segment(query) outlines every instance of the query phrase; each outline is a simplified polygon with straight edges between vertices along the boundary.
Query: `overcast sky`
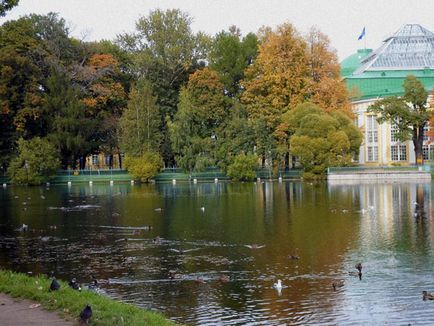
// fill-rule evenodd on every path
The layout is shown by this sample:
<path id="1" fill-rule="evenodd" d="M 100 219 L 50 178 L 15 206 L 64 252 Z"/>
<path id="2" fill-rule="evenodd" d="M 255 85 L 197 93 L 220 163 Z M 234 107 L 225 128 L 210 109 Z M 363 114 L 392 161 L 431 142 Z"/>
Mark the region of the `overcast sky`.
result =
<path id="1" fill-rule="evenodd" d="M 118 0 L 20 0 L 19 6 L 11 10 L 6 17 L 0 19 L 0 24 L 7 20 L 14 19 L 30 13 L 46 14 L 51 11 L 59 13 L 70 25 L 73 36 L 78 37 L 86 36 L 86 40 L 114 39 L 118 33 L 134 31 L 136 21 L 139 17 L 148 15 L 151 10 L 159 8 L 164 9 L 177 8 L 189 13 L 193 20 L 192 29 L 196 32 L 200 30 L 212 35 L 232 25 L 237 25 L 244 34 L 255 32 L 263 25 L 273 27 L 285 22 L 291 22 L 299 31 L 306 32 L 313 24 L 330 37 L 332 46 L 337 50 L 340 60 L 353 53 L 359 48 L 363 48 L 366 41 L 366 46 L 374 49 L 380 46 L 383 39 L 397 30 L 405 23 L 417 23 L 434 32 L 434 0 L 266 0 Z M 366 27 L 366 40 L 359 41 L 357 39 L 364 27 Z"/>

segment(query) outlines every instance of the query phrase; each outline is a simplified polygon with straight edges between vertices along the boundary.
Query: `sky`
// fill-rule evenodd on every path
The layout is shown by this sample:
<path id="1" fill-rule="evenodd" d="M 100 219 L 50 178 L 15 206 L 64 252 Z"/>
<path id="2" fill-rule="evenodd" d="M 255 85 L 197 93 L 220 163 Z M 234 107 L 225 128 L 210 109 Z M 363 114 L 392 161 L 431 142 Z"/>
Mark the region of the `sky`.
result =
<path id="1" fill-rule="evenodd" d="M 0 18 L 0 25 L 7 20 L 16 19 L 29 13 L 45 14 L 49 12 L 56 12 L 66 20 L 73 36 L 89 41 L 105 39 L 113 40 L 118 34 L 135 32 L 135 23 L 140 17 L 148 15 L 151 10 L 176 8 L 188 13 L 193 19 L 192 28 L 194 32 L 202 31 L 214 35 L 232 25 L 238 26 L 244 35 L 250 32 L 255 32 L 262 26 L 274 27 L 289 21 L 302 33 L 307 32 L 312 25 L 330 37 L 332 47 L 336 49 L 340 61 L 360 48 L 378 48 L 386 37 L 395 33 L 403 24 L 410 23 L 420 24 L 429 30 L 434 32 L 434 0 L 284 0 L 121 0 L 20 0 L 19 5 L 7 13 L 6 17 Z M 356 40 L 365 26 L 366 34 L 363 40 Z"/>

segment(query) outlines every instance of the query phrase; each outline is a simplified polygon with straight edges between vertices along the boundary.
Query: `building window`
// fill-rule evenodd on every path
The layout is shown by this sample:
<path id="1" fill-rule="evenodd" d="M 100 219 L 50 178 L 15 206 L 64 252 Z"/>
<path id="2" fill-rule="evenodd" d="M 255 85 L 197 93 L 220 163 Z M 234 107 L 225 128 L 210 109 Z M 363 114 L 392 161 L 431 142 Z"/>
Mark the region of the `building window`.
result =
<path id="1" fill-rule="evenodd" d="M 92 165 L 98 165 L 99 163 L 99 156 L 97 154 L 93 154 L 92 157 Z"/>
<path id="2" fill-rule="evenodd" d="M 428 124 L 424 126 L 424 134 L 423 141 L 429 141 L 431 137 L 429 137 L 429 134 L 430 128 Z"/>
<path id="3" fill-rule="evenodd" d="M 391 128 L 391 142 L 397 142 L 400 140 L 397 138 L 398 130 L 398 126 L 396 124 L 392 123 Z"/>
<path id="4" fill-rule="evenodd" d="M 425 160 L 429 160 L 429 146 L 427 145 L 423 145 L 423 159 Z"/>
<path id="5" fill-rule="evenodd" d="M 406 149 L 406 145 L 392 145 L 391 148 L 391 160 L 394 161 L 405 161 L 407 160 Z"/>
<path id="6" fill-rule="evenodd" d="M 367 161 L 373 162 L 378 161 L 378 146 L 367 146 Z"/>
<path id="7" fill-rule="evenodd" d="M 367 133 L 367 143 L 377 143 L 378 141 L 378 126 L 376 118 L 378 118 L 374 115 L 369 115 L 371 116 L 367 116 L 367 129 L 366 127 Z"/>

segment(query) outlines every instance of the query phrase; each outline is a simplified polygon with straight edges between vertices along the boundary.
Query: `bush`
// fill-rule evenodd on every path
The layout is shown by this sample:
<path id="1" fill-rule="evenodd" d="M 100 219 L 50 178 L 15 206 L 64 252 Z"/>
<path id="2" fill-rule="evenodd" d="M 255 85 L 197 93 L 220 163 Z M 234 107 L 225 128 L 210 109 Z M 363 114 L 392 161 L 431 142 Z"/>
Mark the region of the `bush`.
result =
<path id="1" fill-rule="evenodd" d="M 18 147 L 19 155 L 11 161 L 8 170 L 8 174 L 11 181 L 13 184 L 39 185 L 50 180 L 56 173 L 60 166 L 60 160 L 55 147 L 45 138 L 36 137 L 30 140 L 18 139 Z"/>
<path id="2" fill-rule="evenodd" d="M 256 170 L 258 166 L 258 157 L 253 154 L 245 154 L 243 153 L 236 156 L 235 157 L 233 162 L 228 167 L 227 173 L 230 178 L 234 180 L 243 181 L 248 181 L 256 179 Z"/>
<path id="3" fill-rule="evenodd" d="M 124 166 L 133 177 L 143 182 L 147 182 L 158 173 L 163 166 L 163 162 L 161 157 L 158 153 L 152 152 L 145 152 L 141 157 L 126 156 L 124 162 Z"/>

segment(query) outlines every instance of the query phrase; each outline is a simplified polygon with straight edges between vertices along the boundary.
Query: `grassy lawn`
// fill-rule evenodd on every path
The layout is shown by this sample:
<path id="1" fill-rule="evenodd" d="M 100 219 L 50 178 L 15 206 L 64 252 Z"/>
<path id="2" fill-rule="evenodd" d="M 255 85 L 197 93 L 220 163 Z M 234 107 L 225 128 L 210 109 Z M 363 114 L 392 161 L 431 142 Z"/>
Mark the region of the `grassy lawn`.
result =
<path id="1" fill-rule="evenodd" d="M 58 280 L 61 285 L 60 291 L 48 292 L 51 280 L 44 276 L 28 276 L 24 274 L 4 270 L 0 270 L 0 292 L 5 293 L 13 297 L 17 297 L 29 299 L 39 302 L 42 306 L 48 310 L 53 310 L 57 312 L 68 320 L 77 320 L 80 313 L 87 304 L 91 306 L 93 313 L 90 325 L 175 325 L 174 323 L 166 319 L 163 315 L 145 310 L 130 304 L 122 303 L 111 299 L 103 295 L 97 294 L 91 291 L 83 290 L 80 292 L 72 289 L 64 282 Z"/>

